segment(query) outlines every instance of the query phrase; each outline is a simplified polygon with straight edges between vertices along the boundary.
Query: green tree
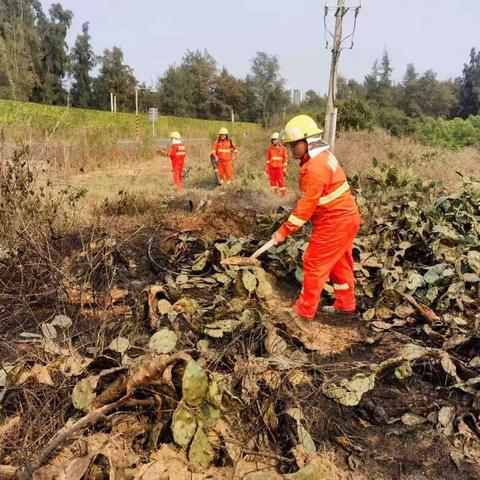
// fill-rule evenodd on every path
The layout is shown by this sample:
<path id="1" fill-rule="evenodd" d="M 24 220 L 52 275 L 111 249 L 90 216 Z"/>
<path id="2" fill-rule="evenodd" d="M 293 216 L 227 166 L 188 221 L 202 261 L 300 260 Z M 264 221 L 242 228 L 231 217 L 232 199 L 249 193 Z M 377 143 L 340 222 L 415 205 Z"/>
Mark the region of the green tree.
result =
<path id="1" fill-rule="evenodd" d="M 247 117 L 247 100 L 245 82 L 230 74 L 225 67 L 224 67 L 216 79 L 214 91 L 215 103 L 213 112 L 216 119 L 229 119 L 231 114 L 231 110 L 233 110 L 237 119 L 242 120 Z"/>
<path id="2" fill-rule="evenodd" d="M 398 101 L 399 108 L 412 117 L 418 117 L 423 113 L 420 108 L 417 102 L 418 98 L 417 92 L 418 84 L 418 78 L 419 76 L 414 65 L 411 63 L 407 65 L 407 69 L 404 75 L 402 83 L 402 93 Z"/>
<path id="3" fill-rule="evenodd" d="M 187 52 L 182 61 L 181 67 L 185 72 L 185 78 L 187 79 L 194 115 L 197 118 L 202 118 L 207 119 L 212 118 L 215 101 L 214 93 L 216 84 L 217 68 L 215 59 L 205 50 L 202 54 L 199 50 Z"/>
<path id="4" fill-rule="evenodd" d="M 34 2 L 26 0 L 1 0 L 0 5 L 0 97 L 21 100 L 28 100 L 34 88 L 39 82 L 38 71 L 40 51 L 40 40 L 36 26 L 37 15 L 36 10 L 39 6 Z"/>
<path id="5" fill-rule="evenodd" d="M 359 98 L 349 98 L 338 102 L 338 128 L 340 131 L 345 130 L 372 130 L 375 123 L 375 114 L 368 102 Z"/>
<path id="6" fill-rule="evenodd" d="M 466 119 L 469 115 L 480 115 L 480 50 L 478 53 L 475 48 L 472 48 L 470 55 L 470 62 L 464 65 L 462 77 L 458 80 L 459 92 L 458 90 L 459 108 L 459 115 Z"/>
<path id="7" fill-rule="evenodd" d="M 371 99 L 378 94 L 379 84 L 380 72 L 378 64 L 378 59 L 376 59 L 373 65 L 370 73 L 365 76 L 364 82 L 364 86 L 366 93 L 367 98 Z"/>
<path id="8" fill-rule="evenodd" d="M 93 81 L 91 73 L 97 62 L 96 56 L 90 44 L 89 23 L 87 22 L 82 25 L 82 34 L 78 35 L 71 53 L 71 71 L 73 79 L 72 90 L 72 102 L 74 106 L 85 108 L 93 106 L 93 93 L 92 89 Z"/>
<path id="9" fill-rule="evenodd" d="M 206 51 L 202 52 L 197 50 L 186 52 L 179 67 L 170 66 L 159 82 L 160 96 L 162 112 L 168 114 L 208 119 L 213 118 L 216 102 L 215 93 L 217 78 L 217 68 L 215 59 Z"/>
<path id="10" fill-rule="evenodd" d="M 428 116 L 449 118 L 453 113 L 456 108 L 455 85 L 450 81 L 438 81 L 435 71 L 429 70 L 423 74 L 419 75 L 413 64 L 408 64 L 402 83 L 398 103 L 398 107 L 402 109 L 406 114 L 412 117 Z"/>
<path id="11" fill-rule="evenodd" d="M 256 121 L 261 121 L 269 127 L 276 123 L 276 118 L 283 113 L 283 109 L 289 104 L 289 97 L 284 87 L 284 81 L 280 75 L 280 65 L 277 57 L 263 52 L 258 52 L 252 61 L 251 74 L 247 76 L 246 85 L 250 95 L 249 114 L 251 120 Z"/>
<path id="12" fill-rule="evenodd" d="M 337 100 L 360 99 L 365 97 L 365 91 L 364 87 L 360 83 L 353 79 L 347 80 L 344 76 L 339 76 L 337 83 Z"/>
<path id="13" fill-rule="evenodd" d="M 306 114 L 312 117 L 319 125 L 323 125 L 325 120 L 326 108 L 326 97 L 323 97 L 313 90 L 307 90 L 305 93 L 304 99 L 298 107 L 292 104 L 291 103 L 287 110 L 290 115 L 302 114 Z"/>
<path id="14" fill-rule="evenodd" d="M 395 89 L 393 85 L 391 77 L 393 71 L 390 58 L 387 51 L 384 51 L 380 64 L 378 60 L 375 60 L 371 73 L 365 77 L 364 84 L 366 98 L 381 107 L 392 106 L 395 95 Z"/>
<path id="15" fill-rule="evenodd" d="M 379 74 L 380 87 L 386 89 L 390 88 L 392 86 L 392 82 L 391 77 L 393 72 L 393 68 L 391 64 L 391 60 L 387 51 L 385 50 L 382 57 L 380 75 Z"/>
<path id="16" fill-rule="evenodd" d="M 320 96 L 316 91 L 310 89 L 305 92 L 304 99 L 301 105 L 304 108 L 312 107 L 316 107 L 325 103 L 325 99 Z"/>
<path id="17" fill-rule="evenodd" d="M 183 68 L 170 66 L 158 82 L 159 94 L 161 109 L 162 113 L 166 115 L 182 116 L 187 117 L 194 116 L 194 112 L 192 98 L 192 90 L 187 73 Z"/>
<path id="18" fill-rule="evenodd" d="M 100 71 L 98 77 L 93 81 L 94 89 L 94 103 L 97 108 L 107 110 L 110 108 L 110 93 L 116 94 L 117 98 L 117 109 L 120 111 L 133 111 L 135 106 L 134 101 L 136 81 L 132 68 L 124 63 L 124 55 L 120 47 L 114 47 L 111 49 L 106 49 L 100 59 Z"/>
<path id="19" fill-rule="evenodd" d="M 63 83 L 69 68 L 69 62 L 68 47 L 66 43 L 66 37 L 74 14 L 68 10 L 64 10 L 60 3 L 52 4 L 49 12 L 50 18 L 46 17 L 41 10 L 38 10 L 38 29 L 41 41 L 41 60 L 39 68 L 39 73 L 40 81 L 34 90 L 32 95 L 32 99 L 41 103 L 54 104 L 66 104 L 66 92 L 63 87 Z"/>

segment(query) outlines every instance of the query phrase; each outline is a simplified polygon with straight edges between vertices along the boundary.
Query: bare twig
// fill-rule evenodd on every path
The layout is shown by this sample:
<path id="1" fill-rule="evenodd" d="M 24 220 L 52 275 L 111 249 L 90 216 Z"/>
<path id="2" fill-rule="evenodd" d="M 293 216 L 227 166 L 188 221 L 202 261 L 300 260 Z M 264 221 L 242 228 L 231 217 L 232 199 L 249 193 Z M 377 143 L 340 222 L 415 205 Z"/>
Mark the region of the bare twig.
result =
<path id="1" fill-rule="evenodd" d="M 17 476 L 18 480 L 27 480 L 31 478 L 32 474 L 44 464 L 55 450 L 61 446 L 77 432 L 86 427 L 97 422 L 105 419 L 107 414 L 119 407 L 129 407 L 151 405 L 155 405 L 155 400 L 138 400 L 132 399 L 128 400 L 123 399 L 109 404 L 95 410 L 80 419 L 70 426 L 65 426 L 57 432 L 47 445 L 41 450 L 31 462 L 19 471 L 14 467 L 13 475 L 18 471 Z M 0 475 L 0 480 L 3 478 Z"/>

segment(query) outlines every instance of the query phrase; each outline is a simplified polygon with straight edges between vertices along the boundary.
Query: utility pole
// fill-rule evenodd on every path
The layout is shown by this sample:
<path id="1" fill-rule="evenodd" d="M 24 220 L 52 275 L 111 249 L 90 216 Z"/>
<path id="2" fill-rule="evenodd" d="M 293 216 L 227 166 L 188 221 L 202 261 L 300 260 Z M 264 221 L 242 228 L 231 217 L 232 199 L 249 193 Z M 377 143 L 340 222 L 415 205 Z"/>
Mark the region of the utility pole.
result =
<path id="1" fill-rule="evenodd" d="M 355 15 L 353 32 L 344 39 L 343 36 L 343 21 L 345 16 L 352 7 L 345 7 L 345 0 L 337 0 L 337 5 L 335 13 L 335 30 L 333 35 L 332 56 L 329 81 L 329 85 L 326 116 L 325 121 L 325 127 L 324 140 L 330 147 L 332 151 L 334 150 L 337 122 L 337 110 L 336 106 L 337 86 L 339 59 L 343 46 L 343 41 L 351 37 L 351 44 L 349 48 L 353 48 L 353 37 L 355 32 L 356 22 L 362 4 L 354 8 Z M 326 19 L 330 7 L 325 7 L 325 17 Z"/>
<path id="2" fill-rule="evenodd" d="M 335 142 L 337 118 L 336 98 L 337 90 L 338 67 L 341 50 L 342 37 L 343 19 L 345 12 L 345 0 L 338 0 L 337 10 L 335 14 L 336 19 L 334 39 L 332 51 L 332 58 L 331 63 L 326 117 L 325 122 L 325 130 L 324 139 L 333 152 Z"/>

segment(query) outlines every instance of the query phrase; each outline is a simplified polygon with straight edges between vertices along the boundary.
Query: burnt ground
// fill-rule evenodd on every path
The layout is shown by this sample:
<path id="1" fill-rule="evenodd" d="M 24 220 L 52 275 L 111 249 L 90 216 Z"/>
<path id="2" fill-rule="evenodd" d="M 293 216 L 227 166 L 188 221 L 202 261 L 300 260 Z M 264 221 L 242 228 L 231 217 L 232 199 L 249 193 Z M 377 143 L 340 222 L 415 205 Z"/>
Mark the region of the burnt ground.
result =
<path id="1" fill-rule="evenodd" d="M 283 412 L 287 405 L 302 406 L 306 426 L 319 451 L 328 453 L 339 469 L 338 478 L 410 480 L 471 480 L 480 478 L 479 447 L 479 420 L 474 397 L 457 389 L 436 360 L 427 357 L 415 362 L 411 377 L 401 380 L 394 375 L 394 367 L 383 370 L 376 380 L 375 388 L 365 393 L 357 406 L 346 407 L 322 394 L 322 386 L 326 380 L 349 378 L 360 372 L 371 372 L 371 365 L 396 356 L 403 346 L 412 342 L 409 329 L 376 333 L 360 318 L 339 321 L 331 318 L 318 318 L 317 349 L 309 349 L 281 320 L 277 325 L 279 333 L 291 350 L 298 351 L 309 361 L 303 370 L 311 378 L 306 384 L 293 388 L 286 381 L 275 391 L 260 384 L 260 395 L 275 400 L 274 410 L 280 420 L 277 429 L 266 433 L 275 455 L 282 459 L 274 464 L 278 472 L 287 473 L 294 470 L 288 452 L 292 427 Z M 132 216 L 111 221 L 111 230 L 93 228 L 51 240 L 48 250 L 37 248 L 29 263 L 26 258 L 33 252 L 19 252 L 22 261 L 4 268 L 0 316 L 0 358 L 2 362 L 33 364 L 43 355 L 38 344 L 25 342 L 18 337 L 21 332 L 41 333 L 39 325 L 61 312 L 73 319 L 72 344 L 84 351 L 99 351 L 121 332 L 144 335 L 152 331 L 142 312 L 142 292 L 147 286 L 164 282 L 171 266 L 165 259 L 174 254 L 185 261 L 216 240 L 249 235 L 261 239 L 254 214 L 263 209 L 240 208 L 248 201 L 241 195 L 226 199 L 221 197 L 202 206 L 187 199 L 173 200 L 164 211 L 156 213 L 156 222 L 140 226 Z M 19 414 L 30 420 L 3 440 L 0 452 L 2 464 L 18 464 L 27 454 L 39 450 L 75 411 L 69 399 L 73 381 L 55 376 L 56 389 L 29 381 L 5 395 L 1 415 L 6 418 Z M 233 359 L 245 348 L 253 355 L 262 355 L 265 331 L 258 327 L 254 333 L 214 344 L 219 353 L 209 367 L 225 371 L 234 367 Z M 95 300 L 73 299 L 66 294 L 71 288 L 66 270 L 93 287 L 89 293 Z M 299 288 L 292 277 L 276 281 L 275 292 L 278 303 L 292 300 Z M 214 299 L 214 292 L 203 287 L 189 291 L 189 296 L 207 305 Z M 93 367 L 100 369 L 118 365 L 118 357 L 97 355 Z M 185 323 L 184 347 L 191 350 L 196 344 Z M 181 235 L 197 239 L 183 245 L 184 251 L 174 251 Z M 439 413 L 444 407 L 454 412 L 446 422 L 439 421 Z M 458 357 L 462 358 L 461 348 L 479 349 L 477 342 L 457 348 Z M 422 417 L 421 424 L 408 422 L 408 414 Z M 106 247 L 102 240 L 115 238 L 115 247 Z M 148 256 L 148 243 L 153 238 L 154 245 Z M 85 254 L 88 245 L 92 254 Z M 151 265 L 154 257 L 157 267 Z"/>

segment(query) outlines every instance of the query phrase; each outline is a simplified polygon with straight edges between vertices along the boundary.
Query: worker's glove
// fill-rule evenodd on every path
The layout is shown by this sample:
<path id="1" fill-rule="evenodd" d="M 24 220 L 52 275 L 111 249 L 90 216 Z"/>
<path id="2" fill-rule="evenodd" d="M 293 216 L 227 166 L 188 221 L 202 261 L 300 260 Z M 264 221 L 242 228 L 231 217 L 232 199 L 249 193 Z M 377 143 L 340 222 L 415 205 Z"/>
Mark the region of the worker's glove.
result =
<path id="1" fill-rule="evenodd" d="M 274 240 L 276 246 L 282 244 L 286 239 L 287 238 L 278 231 L 277 231 L 272 235 L 272 239 Z"/>

